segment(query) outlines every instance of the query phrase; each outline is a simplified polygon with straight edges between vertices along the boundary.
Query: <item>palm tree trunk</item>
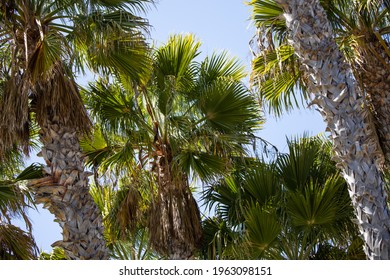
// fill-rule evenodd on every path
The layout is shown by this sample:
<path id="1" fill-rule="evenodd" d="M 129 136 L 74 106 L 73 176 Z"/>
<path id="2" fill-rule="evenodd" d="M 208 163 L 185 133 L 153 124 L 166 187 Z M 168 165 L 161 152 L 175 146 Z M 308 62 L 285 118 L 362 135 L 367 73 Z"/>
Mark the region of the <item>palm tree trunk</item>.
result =
<path id="1" fill-rule="evenodd" d="M 275 0 L 284 9 L 287 25 L 290 31 L 291 41 L 309 79 L 309 89 L 315 96 L 313 103 L 317 104 L 332 137 L 336 162 L 348 184 L 350 196 L 355 210 L 358 225 L 365 244 L 366 255 L 371 259 L 390 259 L 390 218 L 387 205 L 387 195 L 384 189 L 385 185 L 381 171 L 384 162 L 383 155 L 376 132 L 371 113 L 365 102 L 361 89 L 357 85 L 352 73 L 351 67 L 345 61 L 335 42 L 325 13 L 318 0 Z"/>
<path id="2" fill-rule="evenodd" d="M 88 180 L 88 173 L 84 171 L 84 163 L 79 145 L 79 140 L 75 131 L 60 125 L 54 121 L 41 127 L 40 134 L 43 145 L 42 154 L 47 166 L 44 170 L 46 177 L 38 180 L 33 180 L 30 184 L 35 194 L 36 203 L 43 203 L 45 207 L 55 216 L 63 231 L 63 240 L 52 244 L 53 247 L 57 246 L 63 248 L 68 259 L 108 259 L 108 252 L 103 235 L 102 217 L 100 212 L 89 193 Z"/>
<path id="3" fill-rule="evenodd" d="M 191 258 L 200 245 L 202 233 L 200 213 L 196 202 L 192 195 L 188 182 L 187 176 L 172 173 L 172 158 L 169 151 L 165 151 L 164 155 L 159 155 L 155 160 L 153 169 L 157 179 L 158 188 L 156 198 L 152 205 L 149 225 L 150 235 L 150 240 L 154 248 L 160 253 L 168 256 L 169 259 L 180 260 Z"/>
<path id="4" fill-rule="evenodd" d="M 390 168 L 390 92 L 389 57 L 379 40 L 374 36 L 376 38 L 366 38 L 365 44 L 370 51 L 362 50 L 364 49 L 359 50 L 359 59 L 362 61 L 356 65 L 357 70 L 356 74 L 363 85 L 374 114 L 374 119 L 380 141 L 381 146 L 384 152 L 386 168 Z"/>

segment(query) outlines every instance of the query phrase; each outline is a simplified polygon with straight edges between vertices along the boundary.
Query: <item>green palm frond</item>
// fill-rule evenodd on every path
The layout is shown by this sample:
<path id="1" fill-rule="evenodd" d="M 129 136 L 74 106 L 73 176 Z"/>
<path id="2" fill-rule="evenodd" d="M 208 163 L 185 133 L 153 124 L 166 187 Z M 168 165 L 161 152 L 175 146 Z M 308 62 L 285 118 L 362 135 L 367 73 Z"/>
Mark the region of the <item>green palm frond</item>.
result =
<path id="1" fill-rule="evenodd" d="M 53 252 L 48 253 L 44 252 L 41 252 L 38 259 L 41 260 L 67 260 L 67 259 L 64 252 L 63 248 L 58 247 L 54 247 L 52 251 Z"/>
<path id="2" fill-rule="evenodd" d="M 43 174 L 42 170 L 42 165 L 33 163 L 22 171 L 21 171 L 19 175 L 14 178 L 2 178 L 0 181 L 0 221 L 5 218 L 10 224 L 12 218 L 17 218 L 23 220 L 27 229 L 31 232 L 32 224 L 27 214 L 27 209 L 35 207 L 34 200 L 31 193 L 29 191 L 27 186 L 29 181 L 30 180 L 42 178 Z"/>
<path id="3" fill-rule="evenodd" d="M 279 37 L 284 37 L 287 30 L 285 22 L 283 18 L 283 9 L 277 5 L 275 0 L 253 0 L 247 3 L 253 7 L 252 18 L 255 24 L 255 26 L 260 28 L 263 30 L 271 29 L 277 33 Z"/>
<path id="4" fill-rule="evenodd" d="M 124 132 L 127 130 L 131 130 L 138 126 L 138 127 L 143 126 L 142 128 L 151 130 L 145 122 L 143 118 L 142 112 L 138 111 L 134 92 L 124 89 L 117 85 L 109 84 L 100 79 L 97 83 L 90 83 L 88 88 L 83 90 L 83 94 L 87 100 L 87 107 L 91 110 L 91 114 L 96 120 L 100 122 L 105 131 L 116 133 Z"/>
<path id="5" fill-rule="evenodd" d="M 287 210 L 292 219 L 293 225 L 300 227 L 300 226 L 308 228 L 331 223 L 335 220 L 338 208 L 338 204 L 333 191 L 328 185 L 323 188 L 319 188 L 312 182 L 302 190 L 298 190 L 295 192 L 290 193 L 287 199 Z"/>
<path id="6" fill-rule="evenodd" d="M 188 175 L 192 171 L 196 172 L 200 179 L 206 182 L 215 179 L 216 174 L 221 175 L 227 173 L 227 164 L 226 159 L 222 158 L 218 156 L 203 152 L 187 150 L 182 150 L 175 160 L 182 171 L 183 169 Z"/>
<path id="7" fill-rule="evenodd" d="M 175 77 L 176 82 L 179 86 L 181 79 L 189 79 L 189 72 L 192 68 L 191 65 L 194 64 L 194 60 L 199 54 L 199 48 L 201 44 L 192 34 L 187 34 L 185 35 L 174 35 L 169 38 L 167 43 L 156 50 L 154 57 L 154 62 L 155 74 L 160 88 L 164 88 L 165 78 L 171 76 Z"/>
<path id="8" fill-rule="evenodd" d="M 281 197 L 281 187 L 280 180 L 277 174 L 273 165 L 261 164 L 255 168 L 251 170 L 246 174 L 244 178 L 243 187 L 253 198 L 261 207 L 268 204 L 277 203 Z"/>
<path id="9" fill-rule="evenodd" d="M 231 58 L 226 51 L 219 53 L 213 53 L 210 57 L 206 57 L 204 61 L 201 62 L 199 72 L 199 78 L 203 85 L 207 85 L 213 82 L 217 79 L 221 78 L 230 79 L 235 81 L 239 81 L 243 79 L 246 75 L 245 66 L 240 63 L 236 58 Z"/>
<path id="10" fill-rule="evenodd" d="M 254 129 L 260 124 L 259 113 L 254 98 L 249 93 L 247 88 L 243 84 L 224 80 L 217 80 L 202 91 L 198 105 L 204 116 L 204 120 L 213 127 L 218 130 L 228 133 L 232 131 L 236 131 L 249 132 Z"/>
<path id="11" fill-rule="evenodd" d="M 316 168 L 319 168 L 316 163 L 318 164 L 317 157 L 321 155 L 321 147 L 323 142 L 318 138 L 314 137 L 312 138 L 307 138 L 288 140 L 289 153 L 281 155 L 278 157 L 275 164 L 279 174 L 284 180 L 284 185 L 288 188 L 294 190 L 298 188 L 303 188 L 306 184 L 313 176 L 313 172 L 316 172 Z M 321 177 L 314 177 L 320 181 Z"/>
<path id="12" fill-rule="evenodd" d="M 298 102 L 299 99 L 304 100 L 308 99 L 308 94 L 305 89 L 304 83 L 302 80 L 302 73 L 298 70 L 299 65 L 296 59 L 294 49 L 290 46 L 286 44 L 284 44 L 274 49 L 265 49 L 256 57 L 254 59 L 252 63 L 252 73 L 251 82 L 252 86 L 257 87 L 261 100 L 264 100 L 264 105 L 268 107 L 270 112 L 273 112 L 276 116 L 280 116 L 285 111 L 289 111 L 295 107 L 299 107 L 300 102 Z M 296 96 L 300 94 L 300 99 Z"/>
<path id="13" fill-rule="evenodd" d="M 301 104 L 295 93 L 298 86 L 298 80 L 300 77 L 298 73 L 284 72 L 279 75 L 262 83 L 260 89 L 260 96 L 263 96 L 265 103 L 269 108 L 269 112 L 273 113 L 277 116 L 281 116 L 284 112 L 288 112 L 297 107 Z M 302 96 L 306 94 L 301 90 Z"/>
<path id="14" fill-rule="evenodd" d="M 158 260 L 162 258 L 160 256 L 150 248 L 148 233 L 146 228 L 140 228 L 131 236 L 129 241 L 118 241 L 112 244 L 111 255 L 112 258 L 118 260 Z"/>
<path id="15" fill-rule="evenodd" d="M 276 213 L 261 208 L 257 205 L 253 205 L 246 211 L 245 218 L 245 223 L 247 231 L 247 238 L 250 246 L 253 251 L 253 255 L 258 255 L 256 256 L 261 257 L 276 244 L 279 234 L 281 233 L 282 227 L 278 220 Z"/>
<path id="16" fill-rule="evenodd" d="M 231 228 L 224 219 L 216 217 L 205 219 L 202 223 L 203 232 L 203 236 L 202 257 L 208 260 L 215 260 L 230 259 L 230 251 L 234 249 L 236 243 L 240 242 L 240 234 L 232 230 Z"/>
<path id="17" fill-rule="evenodd" d="M 157 104 L 160 111 L 164 116 L 170 115 L 175 106 L 182 106 L 186 103 L 177 96 L 186 92 L 193 87 L 193 81 L 196 64 L 194 60 L 199 54 L 199 48 L 201 44 L 192 34 L 187 34 L 185 35 L 175 35 L 171 36 L 166 44 L 158 48 L 154 53 L 154 78 L 153 82 L 158 90 L 157 100 Z M 181 101 L 181 103 L 175 102 L 177 99 Z"/>
<path id="18" fill-rule="evenodd" d="M 253 61 L 253 67 L 256 72 L 260 75 L 265 75 L 277 67 L 279 69 L 283 68 L 283 62 L 293 58 L 295 52 L 292 46 L 286 45 L 284 44 L 273 50 L 266 50 L 260 55 L 256 57 Z"/>
<path id="19" fill-rule="evenodd" d="M 244 214 L 246 205 L 248 198 L 243 191 L 240 185 L 239 179 L 231 176 L 225 178 L 219 182 L 211 185 L 207 187 L 203 194 L 202 199 L 207 206 L 210 210 L 214 208 L 218 216 L 226 220 L 229 225 L 233 227 L 238 226 L 243 223 L 244 219 Z"/>

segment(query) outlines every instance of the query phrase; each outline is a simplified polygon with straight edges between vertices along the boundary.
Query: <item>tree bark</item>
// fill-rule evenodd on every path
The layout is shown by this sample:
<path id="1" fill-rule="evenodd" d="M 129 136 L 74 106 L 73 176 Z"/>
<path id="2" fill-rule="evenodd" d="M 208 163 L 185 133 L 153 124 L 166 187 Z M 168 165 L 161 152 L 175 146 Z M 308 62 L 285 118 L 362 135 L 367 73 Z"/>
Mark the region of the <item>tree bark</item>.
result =
<path id="1" fill-rule="evenodd" d="M 364 43 L 368 48 L 370 50 L 359 49 L 359 58 L 360 62 L 356 64 L 355 68 L 358 69 L 355 72 L 363 86 L 369 102 L 372 108 L 374 119 L 380 142 L 385 158 L 385 165 L 387 170 L 390 166 L 390 92 L 389 57 L 382 45 L 373 34 L 373 38 L 365 38 Z"/>
<path id="2" fill-rule="evenodd" d="M 318 0 L 275 0 L 284 9 L 286 22 L 290 31 L 291 41 L 305 71 L 309 78 L 309 89 L 315 96 L 313 101 L 318 107 L 331 134 L 336 162 L 348 184 L 350 195 L 355 212 L 360 231 L 365 243 L 365 251 L 368 259 L 390 259 L 390 218 L 387 203 L 387 195 L 381 169 L 384 163 L 384 157 L 381 149 L 371 113 L 366 103 L 362 92 L 352 74 L 351 66 L 346 63 L 345 59 L 335 43 L 331 29 L 325 13 Z"/>
<path id="3" fill-rule="evenodd" d="M 35 194 L 35 199 L 37 203 L 43 203 L 45 207 L 55 216 L 62 229 L 63 240 L 53 243 L 52 247 L 58 246 L 63 248 L 68 259 L 78 260 L 97 259 L 108 259 L 109 255 L 103 234 L 102 216 L 93 199 L 89 193 L 88 180 L 88 173 L 84 171 L 84 163 L 79 144 L 79 139 L 74 130 L 64 127 L 53 121 L 41 127 L 40 133 L 43 146 L 41 153 L 47 165 L 44 170 L 45 178 L 31 181 L 30 186 L 33 190 Z"/>

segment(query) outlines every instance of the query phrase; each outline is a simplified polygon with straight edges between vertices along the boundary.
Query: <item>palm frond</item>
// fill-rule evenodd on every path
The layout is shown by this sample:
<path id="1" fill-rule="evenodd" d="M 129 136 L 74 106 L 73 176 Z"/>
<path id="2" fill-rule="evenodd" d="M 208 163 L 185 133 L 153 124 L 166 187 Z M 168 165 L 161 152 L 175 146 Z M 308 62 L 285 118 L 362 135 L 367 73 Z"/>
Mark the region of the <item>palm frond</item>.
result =
<path id="1" fill-rule="evenodd" d="M 318 142 L 312 139 L 308 138 L 303 138 L 299 141 L 288 141 L 289 153 L 279 156 L 275 163 L 277 168 L 280 175 L 284 180 L 284 185 L 288 188 L 293 190 L 301 188 L 304 188 L 307 182 L 310 181 L 310 176 L 315 162 L 319 152 L 319 147 Z"/>
<path id="2" fill-rule="evenodd" d="M 263 30 L 269 30 L 272 28 L 280 38 L 285 37 L 287 31 L 285 22 L 283 18 L 283 9 L 277 4 L 275 0 L 253 0 L 247 3 L 253 7 L 252 18 L 255 24 L 255 26 Z"/>
<path id="3" fill-rule="evenodd" d="M 206 182 L 215 179 L 215 176 L 220 176 L 223 174 L 227 174 L 227 167 L 226 159 L 220 157 L 216 155 L 212 155 L 208 153 L 196 151 L 187 150 L 183 149 L 180 153 L 175 159 L 179 168 L 189 174 L 194 171 L 201 180 Z"/>
<path id="4" fill-rule="evenodd" d="M 0 259 L 5 260 L 27 260 L 36 259 L 38 250 L 36 245 L 32 236 L 15 226 L 9 224 L 5 224 L 0 221 Z"/>
<path id="5" fill-rule="evenodd" d="M 147 229 L 143 228 L 139 228 L 129 239 L 129 241 L 117 241 L 112 244 L 111 255 L 112 258 L 118 260 L 157 260 L 162 258 L 160 256 L 150 248 L 149 243 L 149 239 Z"/>
<path id="6" fill-rule="evenodd" d="M 228 52 L 224 51 L 220 53 L 214 53 L 210 56 L 205 58 L 200 65 L 199 75 L 199 79 L 202 79 L 201 84 L 207 85 L 220 78 L 225 78 L 230 79 L 235 81 L 239 81 L 243 79 L 246 75 L 245 66 L 240 63 L 236 58 L 231 58 L 228 53 Z"/>
<path id="7" fill-rule="evenodd" d="M 248 89 L 243 84 L 224 80 L 218 80 L 208 87 L 204 89 L 198 102 L 198 105 L 204 116 L 205 121 L 210 125 L 221 132 L 228 133 L 234 131 L 249 132 L 256 128 L 260 123 L 259 113 L 254 98 L 249 93 Z"/>
<path id="8" fill-rule="evenodd" d="M 282 191 L 279 177 L 276 172 L 275 167 L 272 165 L 261 164 L 249 171 L 249 173 L 245 175 L 243 184 L 243 188 L 248 192 L 259 205 L 260 207 L 274 203 L 277 203 L 281 197 L 281 191 Z"/>
<path id="9" fill-rule="evenodd" d="M 68 259 L 66 257 L 63 249 L 59 247 L 54 247 L 52 251 L 53 252 L 48 253 L 44 252 L 41 252 L 38 259 L 41 260 L 64 260 Z"/>
<path id="10" fill-rule="evenodd" d="M 245 218 L 249 245 L 253 251 L 253 254 L 259 257 L 263 257 L 268 250 L 274 246 L 277 241 L 282 229 L 281 225 L 278 221 L 276 214 L 271 211 L 264 210 L 254 204 L 247 210 Z"/>

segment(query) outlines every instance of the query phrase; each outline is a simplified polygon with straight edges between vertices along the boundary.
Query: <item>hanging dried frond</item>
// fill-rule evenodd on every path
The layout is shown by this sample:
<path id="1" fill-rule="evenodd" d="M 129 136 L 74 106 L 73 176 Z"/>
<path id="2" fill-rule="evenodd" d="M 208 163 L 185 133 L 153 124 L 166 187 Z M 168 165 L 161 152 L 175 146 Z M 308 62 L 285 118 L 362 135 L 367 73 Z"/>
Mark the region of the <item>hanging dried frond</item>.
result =
<path id="1" fill-rule="evenodd" d="M 73 79 L 67 72 L 64 65 L 58 61 L 47 75 L 46 79 L 37 83 L 34 87 L 34 92 L 32 98 L 32 103 L 33 109 L 36 113 L 36 119 L 39 125 L 43 126 L 47 125 L 48 120 L 54 121 L 61 125 L 67 126 L 68 128 L 73 129 L 81 134 L 89 134 L 91 129 L 91 122 L 89 118 L 80 95 L 78 87 Z"/>
<path id="2" fill-rule="evenodd" d="M 200 213 L 196 202 L 193 197 L 189 188 L 182 186 L 171 186 L 164 190 L 159 190 L 154 202 L 152 204 L 150 213 L 149 228 L 150 241 L 154 249 L 161 254 L 167 256 L 171 259 L 187 259 L 191 258 L 196 250 L 200 247 L 202 238 L 202 230 L 200 222 Z"/>

